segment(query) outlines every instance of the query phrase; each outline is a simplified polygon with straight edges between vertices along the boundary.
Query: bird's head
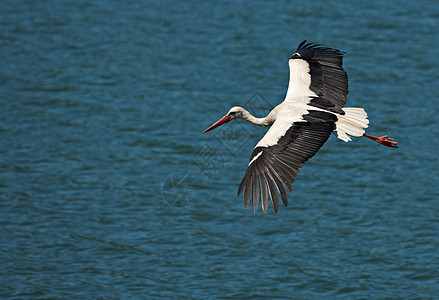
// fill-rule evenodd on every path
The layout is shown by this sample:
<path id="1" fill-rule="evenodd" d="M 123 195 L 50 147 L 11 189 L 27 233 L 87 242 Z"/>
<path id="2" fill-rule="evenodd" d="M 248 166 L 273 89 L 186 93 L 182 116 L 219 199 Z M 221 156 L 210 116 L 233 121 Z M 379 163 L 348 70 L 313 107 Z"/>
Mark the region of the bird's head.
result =
<path id="1" fill-rule="evenodd" d="M 236 106 L 234 107 L 232 107 L 226 115 L 221 118 L 204 131 L 204 133 L 214 129 L 234 119 L 242 119 L 246 111 L 242 107 Z"/>

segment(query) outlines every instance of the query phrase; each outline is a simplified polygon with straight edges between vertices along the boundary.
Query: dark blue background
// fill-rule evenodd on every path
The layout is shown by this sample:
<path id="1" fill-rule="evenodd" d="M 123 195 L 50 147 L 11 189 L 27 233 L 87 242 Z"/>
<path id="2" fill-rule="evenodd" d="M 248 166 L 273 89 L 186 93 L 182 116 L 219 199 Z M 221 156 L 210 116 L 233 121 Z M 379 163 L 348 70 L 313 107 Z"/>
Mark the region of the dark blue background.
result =
<path id="1" fill-rule="evenodd" d="M 231 298 L 431 298 L 439 294 L 438 126 L 438 41 L 439 13 L 436 1 L 211 1 L 2 1 L 0 5 L 0 220 L 0 296 L 11 298 Z M 235 196 L 253 147 L 267 130 L 237 121 L 204 135 L 203 130 L 227 112 L 230 106 L 241 105 L 260 117 L 284 99 L 288 81 L 288 58 L 303 39 L 346 50 L 345 64 L 350 80 L 349 106 L 362 106 L 368 111 L 371 123 L 368 133 L 376 135 L 388 134 L 401 142 L 398 150 L 383 147 L 362 137 L 347 144 L 332 137 L 312 160 L 305 165 L 293 186 L 289 206 L 274 216 L 271 205 L 267 216 L 243 208 L 243 198 Z"/>

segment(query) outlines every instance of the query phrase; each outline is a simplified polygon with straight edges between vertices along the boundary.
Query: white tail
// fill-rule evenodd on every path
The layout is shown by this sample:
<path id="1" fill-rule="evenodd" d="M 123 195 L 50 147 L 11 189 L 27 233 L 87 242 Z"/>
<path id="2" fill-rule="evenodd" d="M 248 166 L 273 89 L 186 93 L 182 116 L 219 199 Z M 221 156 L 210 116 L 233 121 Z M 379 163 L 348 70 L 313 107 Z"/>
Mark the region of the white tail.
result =
<path id="1" fill-rule="evenodd" d="M 346 113 L 343 115 L 337 115 L 338 119 L 336 123 L 336 133 L 339 139 L 344 140 L 342 141 L 348 142 L 352 139 L 347 135 L 359 137 L 362 136 L 365 132 L 364 128 L 367 128 L 369 123 L 368 117 L 366 112 L 363 108 L 359 108 L 347 107 L 342 110 Z"/>

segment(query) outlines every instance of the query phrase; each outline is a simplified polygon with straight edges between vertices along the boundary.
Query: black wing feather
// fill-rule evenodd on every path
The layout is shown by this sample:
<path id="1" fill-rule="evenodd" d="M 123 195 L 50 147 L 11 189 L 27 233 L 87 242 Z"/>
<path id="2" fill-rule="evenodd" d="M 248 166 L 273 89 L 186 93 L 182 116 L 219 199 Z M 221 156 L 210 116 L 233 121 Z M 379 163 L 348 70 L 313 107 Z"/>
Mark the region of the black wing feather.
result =
<path id="1" fill-rule="evenodd" d="M 348 79 L 347 74 L 343 68 L 343 58 L 344 52 L 337 49 L 323 47 L 318 44 L 307 43 L 304 40 L 298 47 L 295 53 L 293 54 L 292 59 L 302 59 L 307 61 L 310 67 L 311 83 L 310 89 L 319 97 L 312 100 L 310 105 L 313 106 L 342 114 L 344 114 L 342 108 L 346 103 L 348 92 Z"/>
<path id="2" fill-rule="evenodd" d="M 326 141 L 335 127 L 337 117 L 330 112 L 309 111 L 302 122 L 296 122 L 276 144 L 268 147 L 256 147 L 253 152 L 250 159 L 251 163 L 248 167 L 238 190 L 240 196 L 245 186 L 244 204 L 246 208 L 249 203 L 251 197 L 255 213 L 259 203 L 259 198 L 264 203 L 263 208 L 265 214 L 267 210 L 268 197 L 271 201 L 276 214 L 278 211 L 278 198 L 277 193 L 279 193 L 284 204 L 286 207 L 288 202 L 285 188 L 292 192 L 292 184 L 304 163 L 316 153 Z M 255 156 L 260 155 L 253 161 L 252 161 Z"/>

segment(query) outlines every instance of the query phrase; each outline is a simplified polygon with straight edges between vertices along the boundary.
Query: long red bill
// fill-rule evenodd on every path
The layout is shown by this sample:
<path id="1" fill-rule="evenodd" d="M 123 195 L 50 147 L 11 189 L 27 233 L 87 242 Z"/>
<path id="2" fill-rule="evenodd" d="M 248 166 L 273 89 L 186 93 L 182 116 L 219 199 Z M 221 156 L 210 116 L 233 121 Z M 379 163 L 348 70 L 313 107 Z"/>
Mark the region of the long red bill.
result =
<path id="1" fill-rule="evenodd" d="M 206 129 L 203 133 L 205 133 L 218 127 L 230 121 L 230 119 L 226 114 L 225 116 L 221 118 L 216 122 Z"/>

